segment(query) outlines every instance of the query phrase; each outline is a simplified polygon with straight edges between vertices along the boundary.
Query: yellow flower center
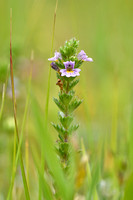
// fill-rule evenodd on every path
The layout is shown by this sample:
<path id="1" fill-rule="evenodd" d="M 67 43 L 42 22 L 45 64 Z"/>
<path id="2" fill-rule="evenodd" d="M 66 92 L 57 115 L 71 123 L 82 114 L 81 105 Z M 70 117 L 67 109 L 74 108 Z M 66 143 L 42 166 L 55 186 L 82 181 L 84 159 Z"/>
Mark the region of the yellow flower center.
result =
<path id="1" fill-rule="evenodd" d="M 73 73 L 73 71 L 68 71 L 67 69 L 67 73 Z"/>

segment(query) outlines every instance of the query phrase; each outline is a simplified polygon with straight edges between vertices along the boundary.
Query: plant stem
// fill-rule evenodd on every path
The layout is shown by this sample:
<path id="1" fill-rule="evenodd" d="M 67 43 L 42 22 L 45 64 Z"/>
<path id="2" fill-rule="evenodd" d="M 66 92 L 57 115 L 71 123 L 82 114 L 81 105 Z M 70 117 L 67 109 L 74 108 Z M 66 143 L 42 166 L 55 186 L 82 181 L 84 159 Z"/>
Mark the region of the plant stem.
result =
<path id="1" fill-rule="evenodd" d="M 7 69 L 7 74 L 5 83 L 3 85 L 2 98 L 0 110 L 0 120 L 1 120 L 3 112 L 5 100 L 5 98 L 6 94 L 5 96 L 6 92 L 7 85 L 9 74 L 9 65 Z"/>
<path id="2" fill-rule="evenodd" d="M 48 114 L 49 102 L 50 85 L 51 71 L 51 67 L 49 67 L 48 83 L 47 92 L 46 98 L 45 113 L 45 121 L 44 119 L 45 127 L 46 132 L 47 130 Z M 52 40 L 51 51 L 50 56 L 51 58 L 53 51 L 53 46 L 54 42 L 55 30 L 56 18 L 56 14 L 58 2 L 58 0 L 56 0 L 56 3 L 54 15 L 53 29 Z M 41 147 L 41 167 L 42 172 L 41 172 L 43 175 L 44 171 L 44 158 L 43 147 Z M 41 185 L 41 181 L 39 178 L 39 194 L 38 199 L 41 200 L 42 198 L 42 192 Z M 44 144 L 42 142 L 42 145 L 41 146 Z"/>
<path id="3" fill-rule="evenodd" d="M 67 94 L 69 90 L 69 81 L 67 81 L 67 85 L 66 92 Z"/>
<path id="4" fill-rule="evenodd" d="M 12 53 L 12 46 L 11 42 L 12 30 L 12 8 L 10 11 L 10 74 L 11 78 L 12 94 L 13 110 L 14 115 L 14 119 L 16 132 L 18 144 L 19 144 L 19 136 L 18 127 L 16 113 L 16 99 L 15 94 L 14 81 L 13 68 Z M 20 152 L 20 164 L 21 168 L 22 176 L 24 187 L 26 198 L 28 200 L 30 200 L 30 197 L 28 187 L 25 173 L 23 161 L 22 156 L 21 150 Z"/>

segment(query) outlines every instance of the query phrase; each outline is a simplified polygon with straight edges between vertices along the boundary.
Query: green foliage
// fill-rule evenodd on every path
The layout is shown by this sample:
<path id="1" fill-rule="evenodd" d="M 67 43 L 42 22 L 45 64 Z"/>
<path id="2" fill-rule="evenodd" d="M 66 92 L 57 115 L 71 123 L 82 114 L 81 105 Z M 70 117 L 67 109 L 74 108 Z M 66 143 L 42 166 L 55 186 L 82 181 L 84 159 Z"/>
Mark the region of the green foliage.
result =
<path id="1" fill-rule="evenodd" d="M 64 104 L 66 106 L 69 104 L 73 97 L 75 92 L 73 91 L 68 92 L 70 93 L 61 93 L 60 91 L 59 95 L 60 103 L 61 101 L 63 105 Z"/>
<path id="2" fill-rule="evenodd" d="M 79 125 L 80 124 L 75 124 L 77 125 L 73 125 L 69 127 L 68 132 L 69 134 L 73 134 L 71 133 L 75 131 L 78 129 Z"/>
<path id="3" fill-rule="evenodd" d="M 58 195 L 61 199 L 68 200 L 74 199 L 73 198 L 74 188 L 70 181 L 68 181 L 65 177 L 64 173 L 61 167 L 58 159 L 53 148 L 53 144 L 51 138 L 49 133 L 48 135 L 48 131 L 46 128 L 42 115 L 41 110 L 36 101 L 34 97 L 33 96 L 31 97 L 32 103 L 32 110 L 34 118 L 34 123 L 38 136 L 39 144 L 44 144 L 42 145 L 43 149 L 42 150 L 49 169 L 51 173 L 55 184 L 57 189 Z M 48 182 L 45 181 L 44 177 L 38 167 L 37 167 L 39 171 L 39 176 L 41 176 L 41 187 L 44 187 L 45 183 L 47 186 Z M 51 192 L 48 190 L 50 189 L 48 185 L 45 189 L 46 189 L 46 193 L 43 192 L 43 196 L 46 197 L 45 195 L 48 195 L 47 200 L 51 196 Z M 66 150 L 67 148 L 63 146 L 63 149 Z M 33 154 L 35 154 L 34 149 L 33 147 Z"/>
<path id="4" fill-rule="evenodd" d="M 61 74 L 57 73 L 56 74 L 57 79 L 61 79 L 63 82 L 63 77 L 59 75 Z"/>
<path id="5" fill-rule="evenodd" d="M 59 150 L 61 154 L 62 154 L 64 158 L 67 156 L 69 156 L 65 154 L 69 151 L 69 143 L 65 142 L 59 142 Z"/>
<path id="6" fill-rule="evenodd" d="M 98 162 L 94 168 L 94 171 L 92 177 L 93 175 L 93 178 L 91 182 L 90 189 L 88 193 L 86 198 L 87 200 L 91 200 L 93 196 L 93 199 L 98 200 L 97 193 L 96 195 L 96 190 L 95 189 L 98 183 L 100 175 L 100 169 L 99 164 Z"/>
<path id="7" fill-rule="evenodd" d="M 78 107 L 82 102 L 82 100 L 78 100 L 75 96 L 75 91 L 72 89 L 78 84 L 79 80 L 80 79 L 76 79 L 76 77 L 71 77 L 61 76 L 60 73 L 56 73 L 59 80 L 58 80 L 57 84 L 60 88 L 60 91 L 58 95 L 60 99 L 55 98 L 53 99 L 56 104 L 60 110 L 59 114 L 59 118 L 60 124 L 55 125 L 57 124 L 52 123 L 53 126 L 59 134 L 58 137 L 59 137 L 58 146 L 58 150 L 60 157 L 61 160 L 64 160 L 65 163 L 68 163 L 69 157 L 69 152 L 67 148 L 65 147 L 69 146 L 69 136 L 75 131 L 76 131 L 79 126 L 78 124 L 74 125 L 71 125 L 71 124 L 73 120 L 73 116 L 72 114 L 74 110 L 78 108 Z M 76 55 L 77 48 L 79 43 L 74 37 L 72 40 L 66 41 L 64 46 L 60 47 L 60 51 L 62 58 L 62 60 L 58 59 L 59 60 L 54 63 L 61 69 L 65 68 L 63 61 L 70 61 L 70 60 L 75 62 L 75 67 L 77 68 L 83 63 L 81 60 L 79 61 Z M 66 169 L 69 166 L 65 166 Z"/>
<path id="8" fill-rule="evenodd" d="M 3 59 L 1 60 L 0 61 L 0 82 L 3 82 L 3 84 L 6 80 L 7 76 L 7 72 L 9 64 L 8 60 L 4 59 Z"/>
<path id="9" fill-rule="evenodd" d="M 59 62 L 55 62 L 55 63 L 59 68 L 64 69 L 65 67 L 63 63 L 62 63 L 60 59 Z"/>
<path id="10" fill-rule="evenodd" d="M 133 199 L 133 172 L 129 177 L 127 181 L 125 189 L 124 196 L 123 200 L 129 200 Z"/>
<path id="11" fill-rule="evenodd" d="M 59 119 L 63 127 L 66 129 L 69 127 L 73 120 L 73 119 L 72 115 L 66 116 L 63 114 L 65 113 L 59 112 Z"/>
<path id="12" fill-rule="evenodd" d="M 77 80 L 72 80 L 74 81 L 70 82 L 69 87 L 69 91 L 73 89 L 79 82 L 79 79 L 75 79 Z"/>
<path id="13" fill-rule="evenodd" d="M 59 99 L 53 98 L 54 101 L 58 107 L 62 112 L 65 112 L 65 108 L 62 103 L 57 100 Z"/>
<path id="14" fill-rule="evenodd" d="M 72 113 L 77 107 L 78 109 L 78 107 L 82 102 L 84 100 L 79 100 L 75 98 L 69 105 L 68 108 L 69 113 Z"/>
<path id="15" fill-rule="evenodd" d="M 59 68 L 64 69 L 65 67 L 63 63 L 62 63 L 60 59 L 59 62 L 55 62 L 55 63 Z"/>
<path id="16" fill-rule="evenodd" d="M 81 60 L 77 60 L 75 63 L 75 68 L 78 68 L 82 65 L 83 61 Z"/>
<path id="17" fill-rule="evenodd" d="M 62 47 L 60 47 L 60 52 L 62 56 L 62 57 L 65 61 L 66 59 L 69 60 L 70 60 L 72 55 L 73 57 L 76 53 L 77 48 L 79 44 L 79 41 L 78 41 L 74 38 L 70 40 L 65 42 L 65 45 Z"/>
<path id="18" fill-rule="evenodd" d="M 53 123 L 52 124 L 53 126 L 61 136 L 61 139 L 64 134 L 65 136 L 66 131 L 63 127 L 57 124 L 57 125 Z"/>

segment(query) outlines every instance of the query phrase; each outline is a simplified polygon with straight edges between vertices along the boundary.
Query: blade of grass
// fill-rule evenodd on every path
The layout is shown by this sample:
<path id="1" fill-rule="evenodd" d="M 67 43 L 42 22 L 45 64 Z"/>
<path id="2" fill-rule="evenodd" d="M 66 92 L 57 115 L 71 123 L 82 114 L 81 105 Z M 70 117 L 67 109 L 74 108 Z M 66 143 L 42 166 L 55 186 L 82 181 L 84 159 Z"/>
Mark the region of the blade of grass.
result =
<path id="1" fill-rule="evenodd" d="M 32 66 L 31 64 L 31 69 L 29 77 L 28 89 L 28 93 L 27 97 L 26 102 L 24 113 L 22 125 L 21 130 L 20 136 L 20 140 L 18 145 L 17 152 L 15 158 L 15 160 L 13 168 L 12 177 L 10 186 L 7 197 L 7 200 L 10 200 L 11 199 L 12 191 L 14 183 L 16 171 L 18 163 L 18 160 L 20 156 L 21 151 L 21 147 L 23 139 L 23 134 L 26 120 L 28 109 L 29 104 L 30 90 L 31 86 L 32 70 Z M 32 63 L 32 60 L 31 61 Z"/>
<path id="2" fill-rule="evenodd" d="M 98 195 L 96 189 L 97 178 L 96 180 L 94 180 L 94 177 L 92 178 L 90 167 L 89 162 L 87 162 L 86 167 L 87 172 L 88 184 L 90 189 L 86 199 L 89 200 L 90 200 L 92 195 L 94 194 L 93 198 L 94 200 L 98 200 Z M 83 139 L 81 141 L 81 147 L 83 156 L 86 156 L 87 155 L 84 144 Z M 98 175 L 95 173 L 94 173 L 94 174 Z M 97 177 L 98 176 L 95 177 L 96 179 Z"/>
<path id="3" fill-rule="evenodd" d="M 50 88 L 50 84 L 51 72 L 51 67 L 49 67 L 48 83 L 47 92 L 46 98 L 45 113 L 45 121 L 44 121 L 46 128 L 46 132 L 47 130 L 48 113 L 49 99 Z M 56 2 L 54 14 L 53 30 L 52 39 L 51 52 L 50 57 L 52 56 L 53 50 L 54 38 L 55 32 L 56 16 L 58 1 L 59 0 L 56 0 Z M 44 155 L 42 150 L 41 153 L 41 162 L 42 174 L 44 170 Z M 41 197 L 41 193 L 40 180 L 39 182 L 39 195 L 38 199 L 40 200 L 42 199 Z M 43 144 L 43 141 L 42 142 Z"/>
<path id="4" fill-rule="evenodd" d="M 133 105 L 132 105 L 130 117 L 129 132 L 129 136 L 128 140 L 129 146 L 129 156 L 130 168 L 133 169 Z M 133 100 L 133 97 L 132 98 Z"/>
<path id="5" fill-rule="evenodd" d="M 7 71 L 6 81 L 3 85 L 2 96 L 2 98 L 0 110 L 0 120 L 1 120 L 3 112 L 5 100 L 5 97 L 7 85 L 9 74 L 9 65 Z"/>
<path id="6" fill-rule="evenodd" d="M 29 146 L 28 137 L 26 138 L 25 147 L 25 154 L 26 166 L 26 170 L 27 174 L 26 172 L 27 181 L 28 189 L 29 187 Z"/>
<path id="7" fill-rule="evenodd" d="M 4 104 L 5 98 L 6 89 L 5 86 L 5 82 L 3 85 L 2 95 L 2 99 L 0 111 L 0 121 L 3 113 Z"/>
<path id="8" fill-rule="evenodd" d="M 42 173 L 41 167 L 40 167 L 38 163 L 40 162 L 38 158 L 37 153 L 33 147 L 32 145 L 31 147 L 32 153 L 34 162 L 37 170 L 38 171 L 39 179 L 41 184 L 40 184 L 43 194 L 44 198 L 48 200 L 50 200 L 54 199 L 52 192 L 46 180 L 45 179 L 43 174 Z"/>
<path id="9" fill-rule="evenodd" d="M 118 83 L 116 75 L 114 78 L 114 87 L 113 102 L 113 106 L 112 121 L 112 125 L 111 140 L 111 150 L 114 152 L 112 153 L 116 153 L 117 149 L 117 131 L 118 115 Z"/>
<path id="10" fill-rule="evenodd" d="M 26 163 L 26 171 L 27 173 L 26 172 L 27 179 L 28 189 L 29 187 L 29 145 L 28 136 L 26 133 L 25 151 L 25 155 Z M 31 86 L 31 81 L 32 77 L 33 65 L 34 56 L 34 52 L 32 49 L 31 54 L 30 62 L 31 61 L 30 63 L 31 65 L 29 78 L 28 89 L 28 93 L 26 107 L 26 114 L 27 112 L 29 101 L 30 92 Z"/>
<path id="11" fill-rule="evenodd" d="M 49 67 L 48 83 L 47 92 L 46 100 L 45 113 L 45 123 L 47 127 L 48 113 L 49 99 L 50 88 L 50 84 L 51 72 L 51 67 Z M 52 57 L 53 51 L 54 38 L 55 34 L 55 30 L 56 18 L 56 14 L 57 10 L 58 0 L 56 0 L 56 3 L 54 15 L 53 30 L 52 39 L 51 52 L 50 57 Z"/>
<path id="12" fill-rule="evenodd" d="M 126 183 L 125 189 L 124 192 L 124 198 L 121 200 L 129 200 L 133 199 L 133 191 L 132 193 L 133 187 L 133 172 L 129 177 Z"/>
<path id="13" fill-rule="evenodd" d="M 85 199 L 90 200 L 93 198 L 94 200 L 98 200 L 98 196 L 96 192 L 96 186 L 99 179 L 99 164 L 96 164 L 93 176 L 90 186 L 90 189 L 87 195 L 87 198 Z"/>
<path id="14" fill-rule="evenodd" d="M 15 126 L 17 138 L 18 145 L 20 141 L 19 140 L 19 136 L 18 127 L 16 113 L 16 99 L 15 94 L 14 81 L 13 68 L 12 53 L 12 45 L 11 40 L 12 42 L 11 38 L 12 40 L 11 36 L 12 38 L 12 8 L 10 11 L 10 74 L 11 78 L 12 94 L 13 110 L 14 116 Z M 24 187 L 25 195 L 27 200 L 30 200 L 30 197 L 27 183 L 24 167 L 22 155 L 22 154 L 20 150 L 20 156 L 19 154 L 20 159 L 20 163 L 22 176 Z"/>

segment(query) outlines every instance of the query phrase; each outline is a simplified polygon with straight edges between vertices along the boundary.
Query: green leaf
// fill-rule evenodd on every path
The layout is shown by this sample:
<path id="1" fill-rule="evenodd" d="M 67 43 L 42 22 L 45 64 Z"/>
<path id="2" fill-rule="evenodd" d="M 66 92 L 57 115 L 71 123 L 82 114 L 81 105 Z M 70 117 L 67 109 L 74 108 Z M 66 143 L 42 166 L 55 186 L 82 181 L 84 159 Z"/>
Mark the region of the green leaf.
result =
<path id="1" fill-rule="evenodd" d="M 80 79 L 77 79 L 73 81 L 69 84 L 69 92 L 71 90 L 78 84 L 79 80 Z"/>
<path id="2" fill-rule="evenodd" d="M 82 60 L 78 60 L 75 64 L 75 68 L 78 68 L 82 65 L 83 61 Z"/>
<path id="3" fill-rule="evenodd" d="M 65 109 L 63 105 L 62 106 L 62 102 L 61 104 L 58 100 L 59 99 L 53 98 L 53 100 L 58 107 L 62 112 L 65 112 Z"/>
<path id="4" fill-rule="evenodd" d="M 73 112 L 82 102 L 84 100 L 79 100 L 75 99 L 69 104 L 68 108 L 68 112 L 69 114 Z"/>
<path id="5" fill-rule="evenodd" d="M 75 124 L 77 125 L 72 125 L 68 130 L 69 135 L 70 134 L 78 129 L 79 125 L 80 124 Z"/>
<path id="6" fill-rule="evenodd" d="M 65 67 L 63 63 L 60 62 L 62 61 L 58 62 L 55 62 L 55 63 L 59 68 L 64 69 L 65 69 Z"/>
<path id="7" fill-rule="evenodd" d="M 64 153 L 68 152 L 69 148 L 69 143 L 67 142 L 61 142 L 60 144 L 59 142 L 59 147 L 63 153 Z"/>
<path id="8" fill-rule="evenodd" d="M 68 128 L 73 120 L 73 117 L 71 115 L 67 116 L 63 115 L 65 114 L 61 112 L 59 112 L 59 119 L 63 127 L 66 129 Z"/>
<path id="9" fill-rule="evenodd" d="M 60 91 L 59 96 L 59 98 L 62 104 L 64 104 L 66 106 L 69 104 L 72 99 L 74 95 L 74 91 L 72 91 L 70 92 L 66 94 L 67 93 L 61 93 Z"/>
<path id="10" fill-rule="evenodd" d="M 132 200 L 133 198 L 133 191 L 132 193 L 133 189 L 133 172 L 129 177 L 127 181 L 125 189 L 124 196 L 123 200 Z"/>
<path id="11" fill-rule="evenodd" d="M 94 173 L 92 174 L 93 178 L 91 182 L 90 189 L 88 193 L 86 199 L 88 200 L 90 200 L 95 197 L 93 196 L 96 195 L 96 199 L 97 199 L 96 188 L 96 186 L 99 180 L 100 174 L 100 167 L 98 162 L 94 168 Z"/>
<path id="12" fill-rule="evenodd" d="M 76 53 L 77 48 L 79 44 L 79 41 L 78 41 L 74 38 L 70 40 L 65 42 L 65 45 L 62 47 L 60 47 L 60 52 L 62 56 L 63 59 L 66 60 L 70 60 L 70 57 L 75 55 Z"/>
<path id="13" fill-rule="evenodd" d="M 46 181 L 46 179 L 44 175 L 43 173 L 42 175 L 42 172 L 41 167 L 39 163 L 40 163 L 40 159 L 39 161 L 37 153 L 35 149 L 35 148 L 32 147 L 32 153 L 34 162 L 37 169 L 40 180 L 41 186 L 43 193 L 44 198 L 48 200 L 49 200 L 53 199 L 53 195 L 50 187 L 48 183 L 48 181 Z"/>
<path id="14" fill-rule="evenodd" d="M 57 124 L 52 123 L 52 125 L 60 135 L 64 135 L 66 133 L 65 129 L 61 126 Z"/>

